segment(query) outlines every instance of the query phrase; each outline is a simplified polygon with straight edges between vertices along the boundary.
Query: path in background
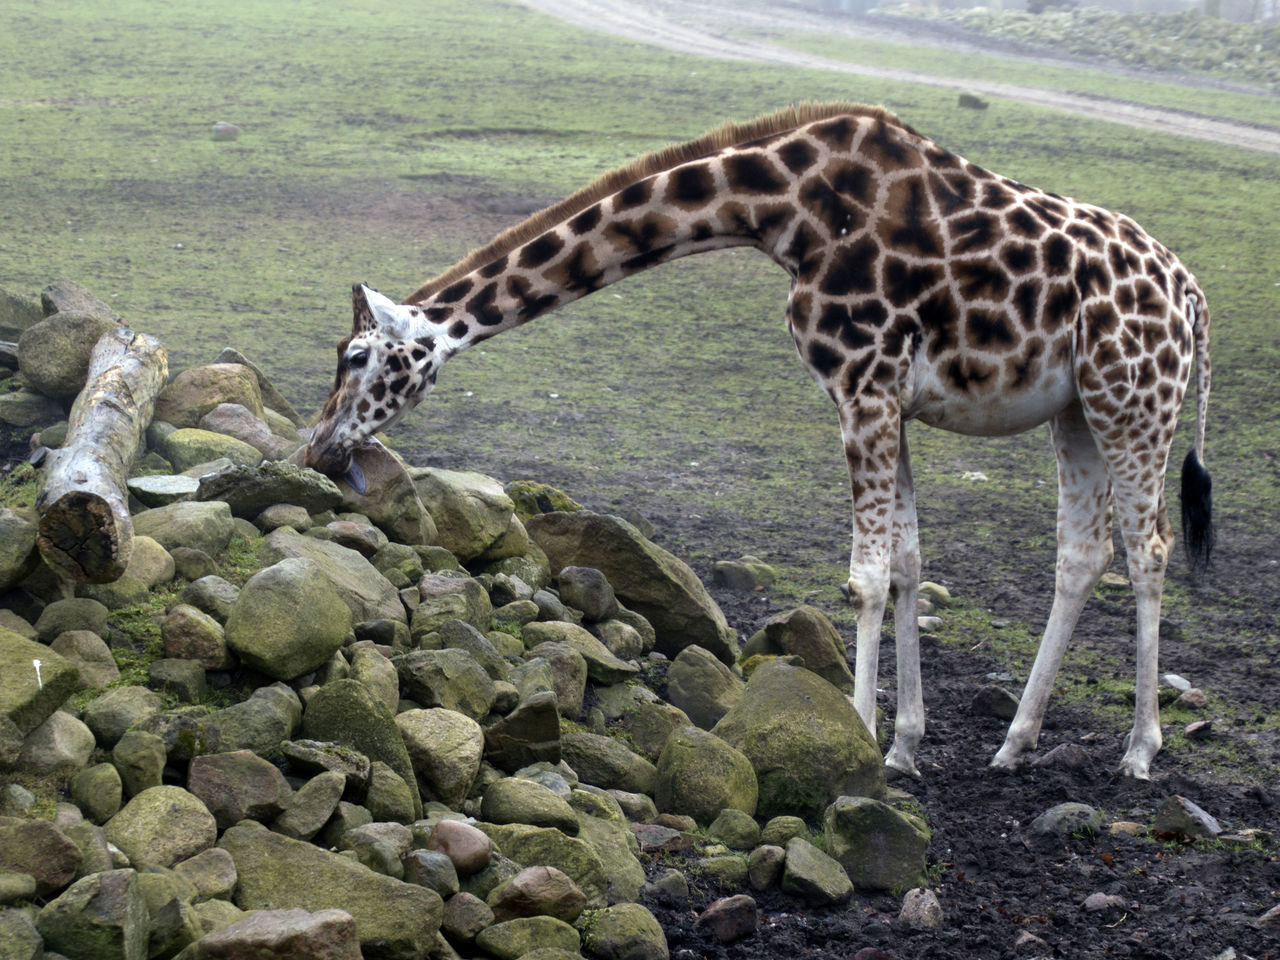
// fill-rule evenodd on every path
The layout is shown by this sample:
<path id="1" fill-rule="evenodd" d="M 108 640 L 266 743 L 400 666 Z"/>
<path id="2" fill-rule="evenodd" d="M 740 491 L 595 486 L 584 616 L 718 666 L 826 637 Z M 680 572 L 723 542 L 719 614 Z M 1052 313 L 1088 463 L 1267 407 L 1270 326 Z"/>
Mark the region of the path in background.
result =
<path id="1" fill-rule="evenodd" d="M 740 38 L 723 31 L 749 23 L 774 28 L 854 31 L 836 20 L 789 10 L 786 17 L 768 12 L 768 7 L 744 11 L 718 5 L 627 0 L 525 0 L 529 7 L 581 27 L 692 55 L 786 65 L 839 72 L 998 97 L 1085 117 L 1267 153 L 1280 154 L 1280 130 L 1107 98 L 990 81 L 939 77 L 902 69 L 867 66 L 835 60 L 757 40 Z M 897 35 L 896 42 L 912 42 L 905 36 Z M 877 31 L 887 38 L 891 31 Z"/>

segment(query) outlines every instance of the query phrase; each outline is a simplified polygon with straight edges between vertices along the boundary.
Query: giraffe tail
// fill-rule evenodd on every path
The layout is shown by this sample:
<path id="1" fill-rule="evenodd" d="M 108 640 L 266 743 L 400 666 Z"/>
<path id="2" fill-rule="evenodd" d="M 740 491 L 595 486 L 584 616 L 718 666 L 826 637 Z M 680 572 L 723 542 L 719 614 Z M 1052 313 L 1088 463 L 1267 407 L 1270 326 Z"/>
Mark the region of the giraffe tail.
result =
<path id="1" fill-rule="evenodd" d="M 1181 503 L 1184 550 L 1194 578 L 1198 580 L 1207 570 L 1215 540 L 1212 518 L 1212 482 L 1204 462 L 1205 430 L 1211 375 L 1209 352 L 1209 314 L 1204 294 L 1193 284 L 1187 299 L 1188 319 L 1191 325 L 1196 359 L 1197 414 L 1194 446 L 1184 458 L 1181 481 Z"/>

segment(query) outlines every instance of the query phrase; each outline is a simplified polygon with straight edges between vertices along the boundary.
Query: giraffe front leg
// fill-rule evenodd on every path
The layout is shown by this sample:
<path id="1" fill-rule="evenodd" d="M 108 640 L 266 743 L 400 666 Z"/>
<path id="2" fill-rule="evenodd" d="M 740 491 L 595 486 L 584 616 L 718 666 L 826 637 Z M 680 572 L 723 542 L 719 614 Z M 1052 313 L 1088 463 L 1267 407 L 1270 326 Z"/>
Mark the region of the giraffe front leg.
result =
<path id="1" fill-rule="evenodd" d="M 852 547 L 846 593 L 856 612 L 856 639 L 854 707 L 874 739 L 876 735 L 876 690 L 880 635 L 890 584 L 890 540 L 892 532 L 895 476 L 897 470 L 899 429 L 897 411 L 886 401 L 855 397 L 840 404 L 839 411 L 852 492 L 853 510 Z"/>
<path id="2" fill-rule="evenodd" d="M 917 607 L 921 562 L 913 480 L 904 423 L 901 427 L 892 542 L 891 581 L 894 609 L 898 693 L 894 741 L 885 759 L 885 767 L 913 777 L 920 777 L 915 762 L 915 752 L 924 734 L 925 720 L 920 669 L 919 631 Z"/>

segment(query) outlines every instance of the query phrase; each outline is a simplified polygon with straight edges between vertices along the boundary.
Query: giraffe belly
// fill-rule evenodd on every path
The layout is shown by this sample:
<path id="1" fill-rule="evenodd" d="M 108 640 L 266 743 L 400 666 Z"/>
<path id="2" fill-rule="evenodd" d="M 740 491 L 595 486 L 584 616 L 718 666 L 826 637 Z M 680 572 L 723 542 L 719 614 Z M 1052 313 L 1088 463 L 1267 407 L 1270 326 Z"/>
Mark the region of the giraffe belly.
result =
<path id="1" fill-rule="evenodd" d="M 1070 370 L 1064 366 L 1053 370 L 1044 370 L 1031 384 L 1018 388 L 999 382 L 959 388 L 949 380 L 943 380 L 936 369 L 929 368 L 918 378 L 910 401 L 905 408 L 906 417 L 955 433 L 979 436 L 1000 436 L 1023 432 L 1051 419 L 1076 397 L 1076 387 Z"/>

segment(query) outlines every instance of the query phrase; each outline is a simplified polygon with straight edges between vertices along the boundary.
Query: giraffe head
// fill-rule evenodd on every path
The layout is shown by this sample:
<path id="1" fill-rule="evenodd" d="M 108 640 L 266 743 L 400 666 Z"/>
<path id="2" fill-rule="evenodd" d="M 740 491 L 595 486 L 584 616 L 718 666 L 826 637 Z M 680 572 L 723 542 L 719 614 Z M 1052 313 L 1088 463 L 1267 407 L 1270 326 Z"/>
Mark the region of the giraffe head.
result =
<path id="1" fill-rule="evenodd" d="M 334 478 L 346 480 L 359 494 L 365 492 L 365 476 L 353 458 L 354 449 L 372 441 L 373 434 L 392 425 L 432 390 L 440 365 L 449 356 L 443 332 L 426 321 L 419 307 L 395 303 L 364 284 L 353 286 L 353 326 L 351 334 L 337 345 L 338 363 L 333 387 L 305 451 L 304 464 Z"/>

